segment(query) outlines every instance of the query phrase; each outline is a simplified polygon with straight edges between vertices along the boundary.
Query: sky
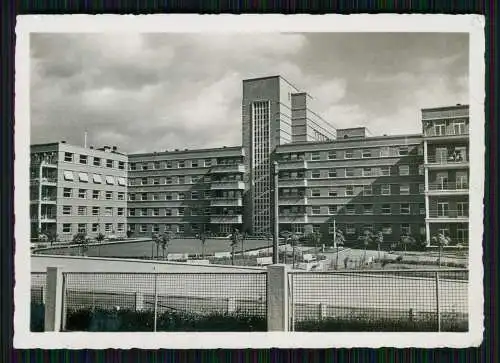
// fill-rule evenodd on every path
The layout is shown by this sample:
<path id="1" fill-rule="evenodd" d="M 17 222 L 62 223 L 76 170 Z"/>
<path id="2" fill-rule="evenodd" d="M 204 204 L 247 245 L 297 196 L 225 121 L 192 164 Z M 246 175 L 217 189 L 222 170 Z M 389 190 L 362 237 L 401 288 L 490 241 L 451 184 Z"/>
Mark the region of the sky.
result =
<path id="1" fill-rule="evenodd" d="M 130 153 L 241 145 L 241 103 L 243 79 L 279 74 L 303 91 L 310 93 L 315 99 L 315 111 L 337 128 L 366 126 L 373 135 L 418 133 L 421 129 L 419 117 L 420 109 L 425 108 L 468 103 L 469 38 L 467 33 L 318 33 L 210 34 L 127 33 L 122 34 L 32 33 L 30 41 L 30 92 L 31 144 L 66 140 L 69 144 L 83 145 L 86 131 L 89 146 L 116 145 L 120 150 Z"/>

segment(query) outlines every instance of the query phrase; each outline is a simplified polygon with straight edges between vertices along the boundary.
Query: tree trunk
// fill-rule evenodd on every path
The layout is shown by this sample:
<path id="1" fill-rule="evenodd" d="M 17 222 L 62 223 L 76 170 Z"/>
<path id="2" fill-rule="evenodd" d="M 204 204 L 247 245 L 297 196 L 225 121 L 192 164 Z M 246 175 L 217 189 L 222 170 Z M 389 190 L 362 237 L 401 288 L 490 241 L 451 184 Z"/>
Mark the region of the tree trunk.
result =
<path id="1" fill-rule="evenodd" d="M 380 264 L 381 260 L 380 253 L 381 255 L 380 246 L 380 242 L 377 246 L 378 252 L 378 261 Z"/>
<path id="2" fill-rule="evenodd" d="M 336 251 L 337 249 L 336 257 L 335 270 L 339 269 L 338 268 L 339 252 L 339 246 L 337 242 Z"/>
<path id="3" fill-rule="evenodd" d="M 441 265 L 441 259 L 442 247 L 440 244 L 439 248 L 438 257 L 438 266 L 440 269 Z"/>
<path id="4" fill-rule="evenodd" d="M 234 257 L 235 249 L 236 248 L 232 247 L 231 257 L 232 263 L 233 266 L 234 264 Z"/>
<path id="5" fill-rule="evenodd" d="M 159 245 L 160 244 L 156 243 L 156 259 L 159 259 Z"/>

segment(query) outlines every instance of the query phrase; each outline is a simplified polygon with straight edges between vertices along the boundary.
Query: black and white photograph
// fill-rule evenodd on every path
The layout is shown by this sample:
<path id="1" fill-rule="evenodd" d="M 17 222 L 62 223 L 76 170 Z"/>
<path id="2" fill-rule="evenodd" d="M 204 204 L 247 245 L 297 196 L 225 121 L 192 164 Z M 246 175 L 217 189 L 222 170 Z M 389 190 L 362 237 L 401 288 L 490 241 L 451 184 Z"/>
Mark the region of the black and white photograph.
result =
<path id="1" fill-rule="evenodd" d="M 483 275 L 482 264 L 484 157 L 484 22 L 481 16 L 400 15 L 302 16 L 62 16 L 18 17 L 16 54 L 15 197 L 16 268 L 14 344 L 18 347 L 55 348 L 381 347 L 466 347 L 480 344 L 483 332 Z"/>

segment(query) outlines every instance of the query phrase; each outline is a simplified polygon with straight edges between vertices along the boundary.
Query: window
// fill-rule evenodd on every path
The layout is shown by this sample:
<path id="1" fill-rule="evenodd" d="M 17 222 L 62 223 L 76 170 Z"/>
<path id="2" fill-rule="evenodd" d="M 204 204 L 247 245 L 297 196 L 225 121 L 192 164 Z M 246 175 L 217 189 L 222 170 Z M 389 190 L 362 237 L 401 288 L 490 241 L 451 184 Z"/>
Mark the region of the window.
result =
<path id="1" fill-rule="evenodd" d="M 210 167 L 212 164 L 212 160 L 210 159 L 205 159 L 204 164 L 205 167 Z"/>
<path id="2" fill-rule="evenodd" d="M 64 188 L 63 191 L 63 197 L 66 198 L 71 198 L 72 196 L 72 189 L 70 188 Z"/>
<path id="3" fill-rule="evenodd" d="M 410 193 L 410 185 L 408 184 L 403 184 L 401 185 L 400 186 L 400 195 L 409 195 Z"/>
<path id="4" fill-rule="evenodd" d="M 336 189 L 333 189 L 329 190 L 329 194 L 328 192 L 329 197 L 337 197 L 338 193 Z"/>
<path id="5" fill-rule="evenodd" d="M 381 208 L 381 213 L 384 215 L 390 215 L 391 213 L 391 205 L 389 204 L 383 204 Z"/>
<path id="6" fill-rule="evenodd" d="M 94 216 L 98 216 L 100 212 L 100 207 L 96 206 L 93 206 L 92 209 L 92 215 Z"/>
<path id="7" fill-rule="evenodd" d="M 418 183 L 419 193 L 422 194 L 425 192 L 425 185 L 421 183 L 419 185 Z"/>
<path id="8" fill-rule="evenodd" d="M 78 225 L 78 233 L 86 233 L 86 224 L 81 223 L 79 224 Z"/>
<path id="9" fill-rule="evenodd" d="M 100 191 L 96 190 L 93 190 L 92 195 L 92 199 L 95 200 L 99 200 L 100 198 Z"/>
<path id="10" fill-rule="evenodd" d="M 371 176 L 372 174 L 372 169 L 370 168 L 365 167 L 364 169 L 363 167 L 363 176 Z"/>
<path id="11" fill-rule="evenodd" d="M 171 200 L 173 199 L 172 194 L 173 193 L 167 192 L 165 195 L 165 200 Z"/>
<path id="12" fill-rule="evenodd" d="M 97 174 L 93 174 L 92 179 L 93 177 L 93 182 L 97 184 L 101 184 L 102 182 L 101 176 Z"/>
<path id="13" fill-rule="evenodd" d="M 408 146 L 400 146 L 399 149 L 399 156 L 407 156 L 409 153 Z"/>
<path id="14" fill-rule="evenodd" d="M 390 148 L 386 146 L 380 148 L 380 156 L 383 157 L 389 157 L 390 155 Z"/>
<path id="15" fill-rule="evenodd" d="M 355 206 L 351 204 L 347 205 L 346 206 L 346 214 L 350 215 L 354 215 L 355 213 Z"/>
<path id="16" fill-rule="evenodd" d="M 410 204 L 408 203 L 402 203 L 400 207 L 400 214 L 405 215 L 409 215 L 410 213 Z"/>
<path id="17" fill-rule="evenodd" d="M 328 154 L 328 160 L 335 160 L 337 157 L 336 151 L 329 151 Z"/>
<path id="18" fill-rule="evenodd" d="M 311 193 L 311 196 L 314 197 L 320 197 L 321 195 L 321 191 L 318 189 L 313 189 Z"/>
<path id="19" fill-rule="evenodd" d="M 352 186 L 346 186 L 345 193 L 346 196 L 353 196 L 354 194 L 354 187 Z"/>
<path id="20" fill-rule="evenodd" d="M 135 209 L 131 208 L 128 210 L 128 214 L 129 216 L 133 216 L 137 215 L 135 213 Z"/>
<path id="21" fill-rule="evenodd" d="M 424 165 L 420 164 L 418 167 L 418 174 L 420 175 L 424 175 Z"/>
<path id="22" fill-rule="evenodd" d="M 411 233 L 410 225 L 406 223 L 401 225 L 401 234 L 404 235 L 410 235 Z"/>
<path id="23" fill-rule="evenodd" d="M 364 204 L 363 207 L 363 214 L 367 214 L 369 215 L 373 214 L 373 205 L 371 204 Z"/>
<path id="24" fill-rule="evenodd" d="M 118 207 L 117 210 L 117 216 L 124 216 L 124 208 L 122 207 Z"/>
<path id="25" fill-rule="evenodd" d="M 464 217 L 468 216 L 469 212 L 468 214 L 469 205 L 468 202 L 457 202 L 457 216 L 460 217 Z"/>
<path id="26" fill-rule="evenodd" d="M 128 193 L 128 200 L 131 201 L 135 201 L 136 199 L 136 194 L 132 193 Z"/>
<path id="27" fill-rule="evenodd" d="M 191 167 L 194 168 L 199 166 L 198 160 L 193 160 L 191 163 Z"/>
<path id="28" fill-rule="evenodd" d="M 140 232 L 143 233 L 147 232 L 147 225 L 143 224 L 141 225 L 140 226 Z"/>
<path id="29" fill-rule="evenodd" d="M 178 161 L 178 168 L 185 168 L 186 166 L 186 162 L 184 161 Z"/>
<path id="30" fill-rule="evenodd" d="M 105 216 L 113 216 L 113 208 L 111 207 L 105 207 Z"/>
<path id="31" fill-rule="evenodd" d="M 107 159 L 106 162 L 106 167 L 111 168 L 113 168 L 114 164 L 113 160 L 109 159 Z"/>
<path id="32" fill-rule="evenodd" d="M 383 166 L 380 169 L 382 177 L 383 176 L 390 176 L 390 166 Z"/>
<path id="33" fill-rule="evenodd" d="M 78 196 L 79 198 L 84 199 L 86 198 L 86 194 L 87 190 L 85 189 L 79 189 Z"/>
<path id="34" fill-rule="evenodd" d="M 65 152 L 64 155 L 64 161 L 67 162 L 73 162 L 73 153 Z"/>
<path id="35" fill-rule="evenodd" d="M 321 207 L 319 206 L 312 206 L 311 210 L 313 215 L 317 215 L 321 214 Z"/>
<path id="36" fill-rule="evenodd" d="M 129 166 L 129 170 L 137 170 L 137 166 L 136 163 L 130 163 Z"/>
<path id="37" fill-rule="evenodd" d="M 191 178 L 191 182 L 194 184 L 200 183 L 202 178 L 200 177 L 202 176 L 192 176 Z"/>
<path id="38" fill-rule="evenodd" d="M 446 131 L 446 125 L 443 123 L 435 123 L 434 126 L 435 136 L 438 136 L 445 135 Z"/>
<path id="39" fill-rule="evenodd" d="M 178 184 L 185 184 L 185 177 L 183 176 L 179 176 L 178 179 Z"/>
<path id="40" fill-rule="evenodd" d="M 331 178 L 335 178 L 337 177 L 337 173 L 336 169 L 330 169 L 328 172 L 328 177 Z"/>
<path id="41" fill-rule="evenodd" d="M 145 201 L 148 200 L 148 194 L 146 193 L 141 193 L 140 196 L 141 196 L 141 200 Z"/>
<path id="42" fill-rule="evenodd" d="M 172 209 L 168 208 L 166 209 L 165 210 L 165 215 L 168 216 L 172 216 Z"/>
<path id="43" fill-rule="evenodd" d="M 388 235 L 388 234 L 392 234 L 392 225 L 388 224 L 384 224 L 381 229 L 382 233 Z"/>
<path id="44" fill-rule="evenodd" d="M 68 181 L 73 181 L 74 179 L 73 172 L 69 171 L 64 171 L 63 175 L 65 180 Z"/>
<path id="45" fill-rule="evenodd" d="M 391 191 L 390 184 L 381 184 L 381 195 L 390 195 L 391 193 Z"/>
<path id="46" fill-rule="evenodd" d="M 113 185 L 114 185 L 114 178 L 111 176 L 106 176 L 106 184 Z"/>
<path id="47" fill-rule="evenodd" d="M 161 166 L 159 161 L 155 161 L 153 164 L 153 168 L 157 170 L 162 168 L 161 167 Z"/>
<path id="48" fill-rule="evenodd" d="M 118 223 L 117 226 L 117 232 L 122 233 L 123 233 L 125 228 L 124 227 L 124 223 Z"/>
<path id="49" fill-rule="evenodd" d="M 407 165 L 400 165 L 399 168 L 399 175 L 401 176 L 405 176 L 409 175 L 409 166 Z"/>
<path id="50" fill-rule="evenodd" d="M 419 213 L 420 215 L 424 215 L 426 214 L 426 210 L 425 205 L 424 203 L 419 203 Z"/>
<path id="51" fill-rule="evenodd" d="M 91 229 L 93 233 L 94 233 L 98 232 L 99 228 L 99 224 L 97 223 L 93 223 Z"/>
<path id="52" fill-rule="evenodd" d="M 125 169 L 125 162 L 121 161 L 119 161 L 118 164 L 118 169 L 123 170 Z"/>
<path id="53" fill-rule="evenodd" d="M 118 185 L 122 186 L 126 186 L 126 183 L 124 178 L 120 177 L 117 178 Z"/>
<path id="54" fill-rule="evenodd" d="M 94 157 L 93 160 L 93 165 L 96 166 L 101 166 L 101 159 L 98 157 Z"/>
<path id="55" fill-rule="evenodd" d="M 63 233 L 71 233 L 71 224 L 67 223 L 64 223 L 62 229 Z"/>
<path id="56" fill-rule="evenodd" d="M 113 198 L 113 192 L 111 191 L 106 191 L 105 194 L 105 199 L 108 200 L 112 200 Z"/>
<path id="57" fill-rule="evenodd" d="M 89 178 L 88 180 L 88 174 L 84 173 L 80 173 L 78 174 L 79 178 L 79 181 L 84 182 L 88 182 Z"/>
<path id="58" fill-rule="evenodd" d="M 191 193 L 191 199 L 195 200 L 200 199 L 200 196 L 198 191 L 194 191 L 192 192 Z"/>
<path id="59" fill-rule="evenodd" d="M 105 223 L 105 232 L 108 233 L 112 232 L 113 231 L 112 227 L 112 223 Z"/>
<path id="60" fill-rule="evenodd" d="M 84 206 L 78 206 L 78 215 L 81 216 L 86 216 L 87 214 L 87 208 Z"/>
<path id="61" fill-rule="evenodd" d="M 355 169 L 353 168 L 346 168 L 346 174 L 345 172 L 346 177 L 353 177 L 355 173 Z"/>
<path id="62" fill-rule="evenodd" d="M 356 233 L 356 229 L 354 225 L 355 224 L 347 224 L 346 227 L 346 234 L 351 235 L 357 234 Z"/>
<path id="63" fill-rule="evenodd" d="M 118 192 L 117 195 L 117 200 L 122 201 L 126 200 L 125 199 L 125 193 L 123 192 Z"/>
<path id="64" fill-rule="evenodd" d="M 178 216 L 184 216 L 185 214 L 185 208 L 178 208 Z"/>
<path id="65" fill-rule="evenodd" d="M 155 201 L 160 200 L 159 194 L 157 193 L 153 193 L 152 196 L 152 200 Z"/>
<path id="66" fill-rule="evenodd" d="M 148 215 L 147 210 L 147 208 L 141 208 L 140 211 L 140 216 L 146 216 Z"/>
<path id="67" fill-rule="evenodd" d="M 345 159 L 349 159 L 353 158 L 353 156 L 354 154 L 352 150 L 346 150 L 345 153 Z"/>
<path id="68" fill-rule="evenodd" d="M 372 150 L 366 150 L 366 149 L 362 151 L 362 157 L 365 158 L 370 158 L 372 156 L 371 151 Z"/>
<path id="69" fill-rule="evenodd" d="M 152 212 L 152 215 L 155 216 L 159 216 L 160 214 L 159 212 L 159 208 L 154 208 Z"/>
<path id="70" fill-rule="evenodd" d="M 372 194 L 372 186 L 370 185 L 364 185 L 363 188 L 363 195 L 366 196 L 372 196 L 373 192 Z"/>
<path id="71" fill-rule="evenodd" d="M 70 206 L 63 206 L 63 210 L 62 214 L 65 215 L 71 215 L 72 209 L 72 207 Z"/>
<path id="72" fill-rule="evenodd" d="M 321 177 L 321 174 L 319 170 L 315 170 L 311 172 L 311 178 L 316 178 L 316 179 Z"/>
<path id="73" fill-rule="evenodd" d="M 160 179 L 158 178 L 153 178 L 153 185 L 159 185 L 160 183 Z"/>
<path id="74" fill-rule="evenodd" d="M 337 205 L 331 205 L 329 206 L 328 207 L 328 213 L 331 214 L 336 214 L 337 212 Z"/>
<path id="75" fill-rule="evenodd" d="M 184 192 L 179 192 L 178 195 L 178 200 L 184 200 L 186 196 Z"/>
<path id="76" fill-rule="evenodd" d="M 319 161 L 320 159 L 320 153 L 318 152 L 315 152 L 311 153 L 311 160 L 314 161 Z"/>
<path id="77" fill-rule="evenodd" d="M 147 185 L 148 183 L 148 179 L 146 178 L 141 178 L 141 185 Z"/>
<path id="78" fill-rule="evenodd" d="M 178 233 L 183 234 L 185 231 L 185 226 L 183 225 L 179 225 L 178 228 Z"/>
<path id="79" fill-rule="evenodd" d="M 166 177 L 165 183 L 168 184 L 173 184 L 173 178 L 171 177 Z"/>
<path id="80" fill-rule="evenodd" d="M 87 164 L 88 159 L 87 156 L 88 155 L 80 155 L 79 159 L 79 163 L 82 164 Z"/>

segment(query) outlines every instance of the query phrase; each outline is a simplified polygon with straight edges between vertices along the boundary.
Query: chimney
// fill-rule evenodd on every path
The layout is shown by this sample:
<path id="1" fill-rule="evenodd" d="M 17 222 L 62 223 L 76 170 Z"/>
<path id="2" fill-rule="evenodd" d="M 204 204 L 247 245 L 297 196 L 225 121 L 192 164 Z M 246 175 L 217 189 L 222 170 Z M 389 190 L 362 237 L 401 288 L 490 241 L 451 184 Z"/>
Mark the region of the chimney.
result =
<path id="1" fill-rule="evenodd" d="M 89 146 L 90 149 L 94 149 L 94 146 L 92 145 Z"/>
<path id="2" fill-rule="evenodd" d="M 61 143 L 64 144 L 67 142 L 64 140 L 62 140 Z"/>
<path id="3" fill-rule="evenodd" d="M 112 149 L 113 151 L 117 151 L 118 147 L 117 149 L 117 146 L 113 146 Z"/>

